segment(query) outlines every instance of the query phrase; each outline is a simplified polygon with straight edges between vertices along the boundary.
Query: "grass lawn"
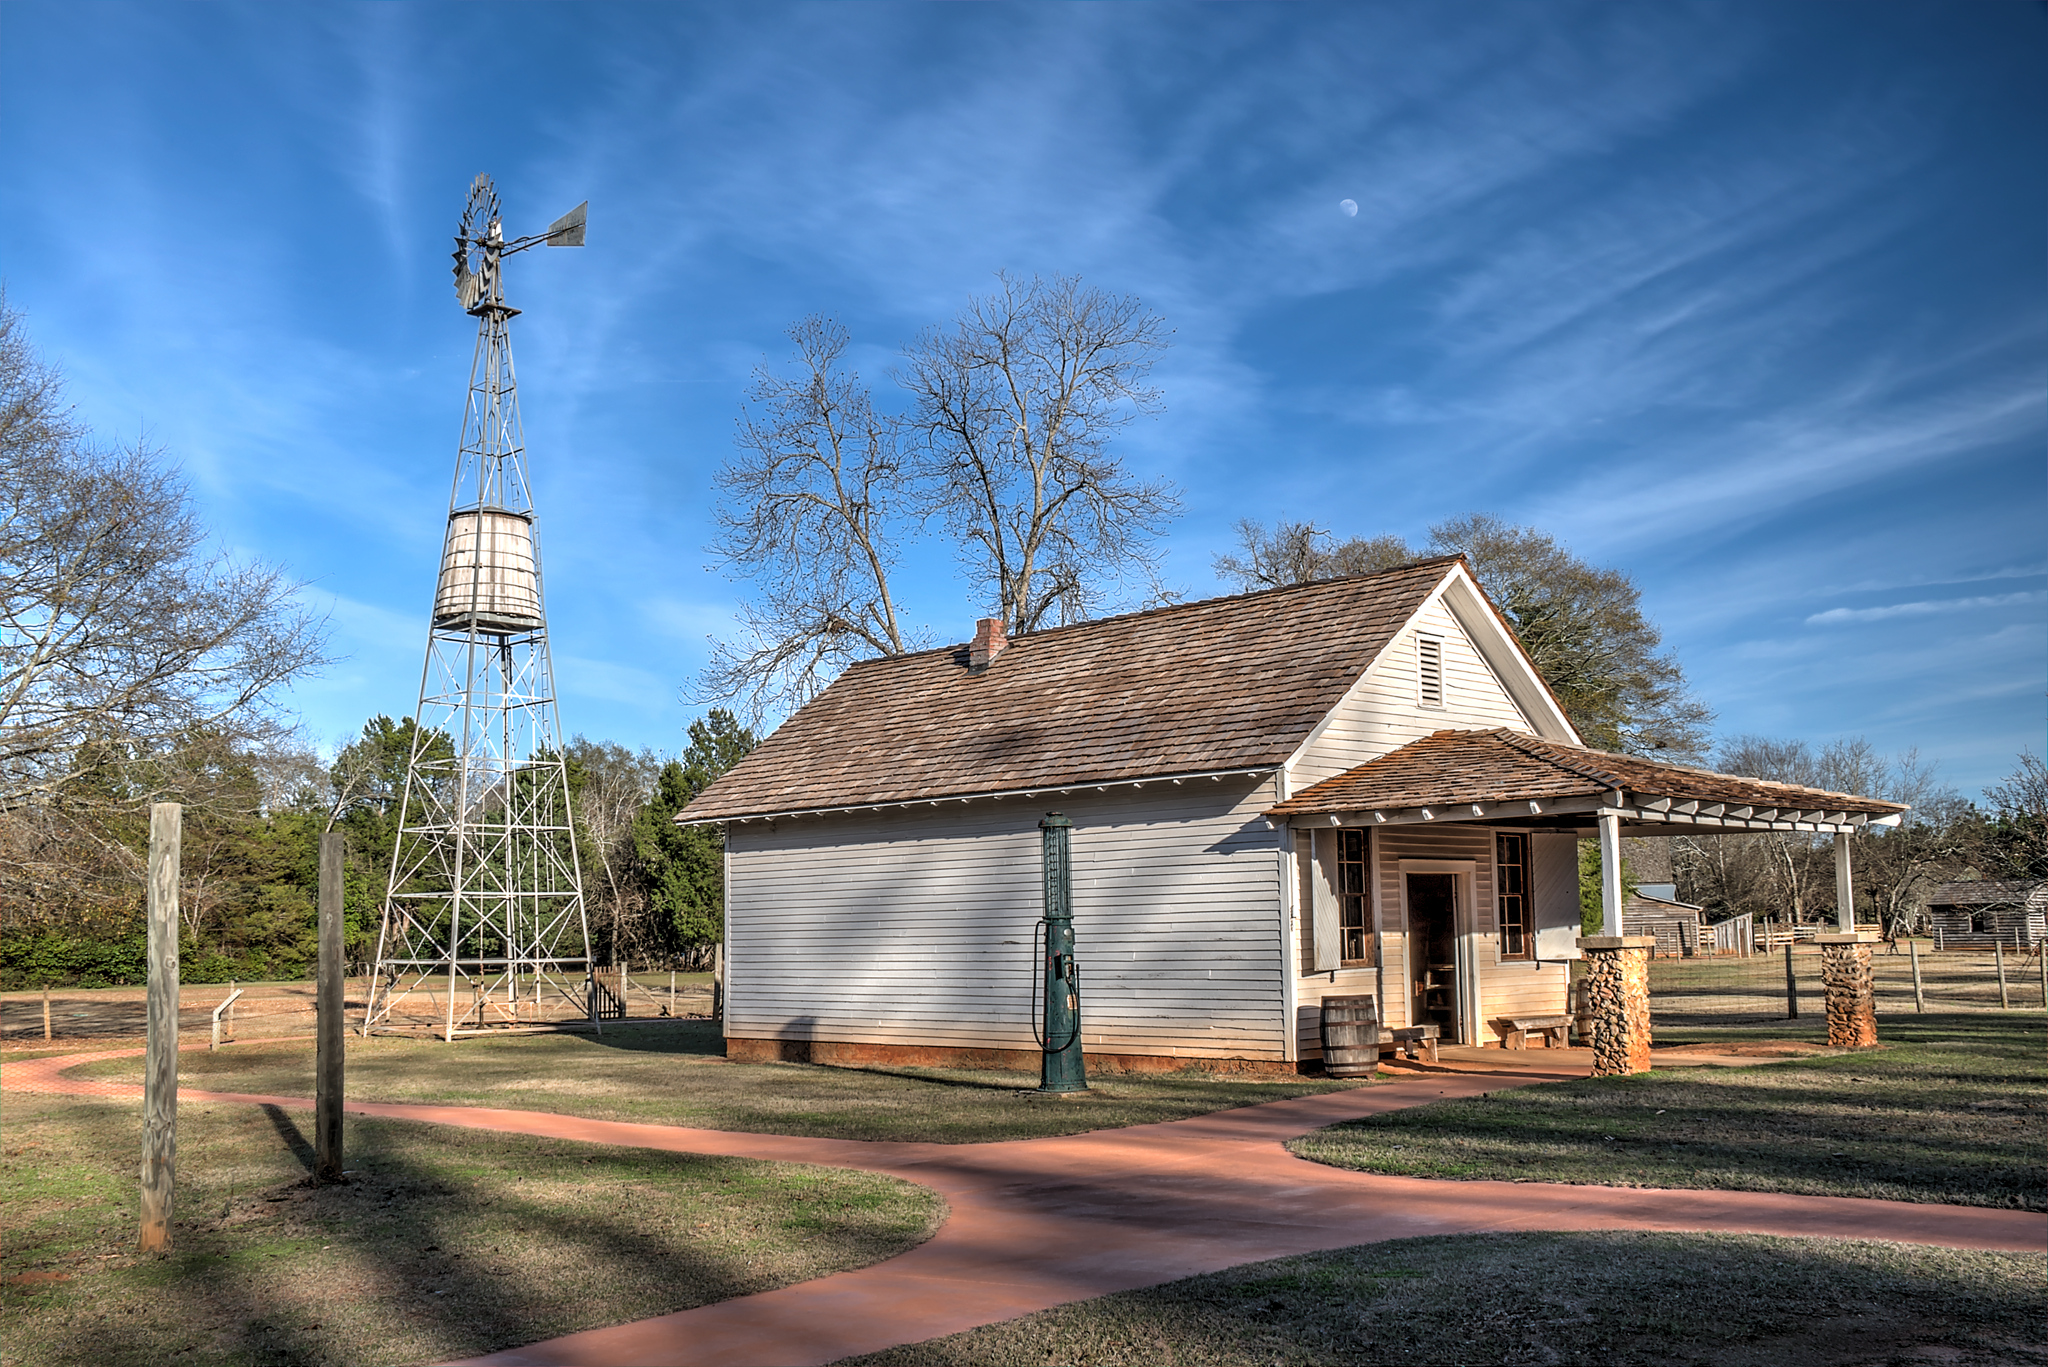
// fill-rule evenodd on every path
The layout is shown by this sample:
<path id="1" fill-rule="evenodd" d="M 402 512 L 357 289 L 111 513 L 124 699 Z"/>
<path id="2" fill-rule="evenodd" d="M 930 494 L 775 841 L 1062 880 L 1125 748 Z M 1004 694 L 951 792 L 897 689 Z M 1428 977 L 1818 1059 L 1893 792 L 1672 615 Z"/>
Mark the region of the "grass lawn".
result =
<path id="1" fill-rule="evenodd" d="M 1605 1185 L 1774 1191 L 2048 1210 L 2048 1084 L 2048 1023 L 2042 1017 L 1971 1012 L 1885 1020 L 1880 1030 L 1888 1048 L 1735 1069 L 1705 1067 L 1544 1085 L 1435 1104 L 1334 1126 L 1296 1140 L 1288 1147 L 1306 1159 L 1359 1170 L 1436 1178 L 1554 1181 Z"/>
<path id="2" fill-rule="evenodd" d="M 941 1197 L 888 1177 L 797 1165 L 641 1151 L 351 1117 L 348 1132 L 351 1178 L 343 1185 L 313 1188 L 304 1179 L 311 1154 L 295 1115 L 271 1107 L 183 1105 L 180 1116 L 174 1253 L 158 1259 L 134 1253 L 140 1120 L 136 1103 L 7 1094 L 0 1177 L 0 1360 L 8 1364 L 371 1363 L 436 1361 L 749 1294 L 881 1260 L 929 1238 L 945 1213 Z"/>
<path id="3" fill-rule="evenodd" d="M 1617 1233 L 1468 1235 L 1401 1240 L 1276 1260 L 1074 1304 L 852 1361 L 886 1367 L 1044 1367 L 1048 1364 L 1143 1364 L 1147 1367 L 1485 1363 L 1658 1364 L 1662 1367 L 1821 1367 L 1938 1362 L 1976 1367 L 2048 1363 L 2040 1328 L 2048 1314 L 2048 1256 L 1960 1251 L 1871 1242 L 1630 1232 Z"/>
<path id="4" fill-rule="evenodd" d="M 972 1142 L 1039 1137 L 1183 1118 L 1233 1107 L 1359 1085 L 1355 1082 L 1307 1078 L 1255 1081 L 1198 1074 L 1133 1074 L 1094 1079 L 1090 1096 L 1072 1101 L 1049 1100 L 1022 1094 L 1039 1083 L 1036 1073 L 727 1062 L 715 1022 L 608 1027 L 601 1039 L 579 1034 L 511 1036 L 442 1042 L 381 1037 L 349 1040 L 346 1083 L 352 1099 L 473 1104 L 727 1130 L 852 1139 Z M 274 1095 L 312 1096 L 312 1043 L 251 1041 L 213 1052 L 186 1052 L 180 1059 L 181 1087 Z M 138 1057 L 86 1065 L 74 1075 L 140 1081 L 143 1061 Z"/>

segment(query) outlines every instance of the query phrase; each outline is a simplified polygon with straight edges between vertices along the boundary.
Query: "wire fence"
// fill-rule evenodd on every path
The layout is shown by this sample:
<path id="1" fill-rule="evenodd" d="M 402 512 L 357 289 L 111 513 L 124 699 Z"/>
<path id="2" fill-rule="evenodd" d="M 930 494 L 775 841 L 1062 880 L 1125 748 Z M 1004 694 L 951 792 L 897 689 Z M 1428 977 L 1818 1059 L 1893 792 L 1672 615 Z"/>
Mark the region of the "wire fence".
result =
<path id="1" fill-rule="evenodd" d="M 1725 1028 L 1749 1025 L 1782 1027 L 1793 1019 L 1825 1023 L 1822 946 L 1800 941 L 1748 956 L 1662 957 L 1650 961 L 1650 991 L 1653 1028 Z M 1876 1008 L 1879 1018 L 1929 1012 L 2048 1009 L 2042 946 L 2019 950 L 1996 946 L 1936 950 L 1929 940 L 1901 941 L 1871 946 Z"/>

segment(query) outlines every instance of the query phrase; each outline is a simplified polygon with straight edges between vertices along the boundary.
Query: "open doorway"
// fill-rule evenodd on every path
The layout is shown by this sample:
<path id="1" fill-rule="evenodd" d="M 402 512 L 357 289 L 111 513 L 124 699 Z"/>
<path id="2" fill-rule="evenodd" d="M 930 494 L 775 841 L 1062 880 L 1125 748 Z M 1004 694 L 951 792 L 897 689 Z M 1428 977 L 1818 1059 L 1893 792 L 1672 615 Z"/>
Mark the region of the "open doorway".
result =
<path id="1" fill-rule="evenodd" d="M 1411 1019 L 1418 1024 L 1437 1024 L 1444 1042 L 1465 1042 L 1461 1024 L 1457 926 L 1457 878 L 1453 873 L 1409 873 L 1405 875 L 1413 1001 Z"/>

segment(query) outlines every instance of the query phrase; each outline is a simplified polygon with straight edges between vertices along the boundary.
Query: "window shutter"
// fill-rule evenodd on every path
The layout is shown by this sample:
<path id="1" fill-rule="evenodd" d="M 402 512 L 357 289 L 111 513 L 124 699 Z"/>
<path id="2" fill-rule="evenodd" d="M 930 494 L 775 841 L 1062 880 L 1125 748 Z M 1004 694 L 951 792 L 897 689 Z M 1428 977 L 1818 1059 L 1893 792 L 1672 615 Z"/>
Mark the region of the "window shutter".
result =
<path id="1" fill-rule="evenodd" d="M 1336 863 L 1338 844 L 1334 831 L 1311 829 L 1313 855 L 1311 880 L 1312 898 L 1313 959 L 1315 971 L 1333 970 L 1341 965 L 1341 931 L 1339 923 L 1339 905 L 1336 888 Z"/>
<path id="2" fill-rule="evenodd" d="M 1576 836 L 1537 832 L 1529 837 L 1530 868 L 1527 875 L 1533 906 L 1536 960 L 1553 962 L 1583 957 L 1576 943 L 1581 931 L 1581 908 L 1579 898 L 1577 842 Z"/>

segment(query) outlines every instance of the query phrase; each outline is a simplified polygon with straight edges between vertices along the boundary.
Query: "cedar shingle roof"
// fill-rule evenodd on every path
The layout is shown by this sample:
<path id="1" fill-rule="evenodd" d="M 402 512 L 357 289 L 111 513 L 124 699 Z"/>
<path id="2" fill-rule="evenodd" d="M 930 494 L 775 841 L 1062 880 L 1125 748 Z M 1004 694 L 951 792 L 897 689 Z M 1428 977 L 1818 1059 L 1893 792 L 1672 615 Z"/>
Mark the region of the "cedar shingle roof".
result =
<path id="1" fill-rule="evenodd" d="M 1437 732 L 1305 789 L 1267 814 L 1279 816 L 1597 795 L 1615 789 L 1654 797 L 1770 808 L 1815 808 L 1880 815 L 1906 811 L 1905 805 L 1870 798 L 1738 776 L 1599 751 L 1503 729 Z"/>
<path id="2" fill-rule="evenodd" d="M 679 819 L 690 822 L 1169 775 L 1278 766 L 1288 758 L 1444 580 L 1458 557 L 1442 557 L 1379 573 L 1169 607 L 1018 636 L 983 673 L 969 673 L 964 646 L 856 663 L 689 805 Z"/>

